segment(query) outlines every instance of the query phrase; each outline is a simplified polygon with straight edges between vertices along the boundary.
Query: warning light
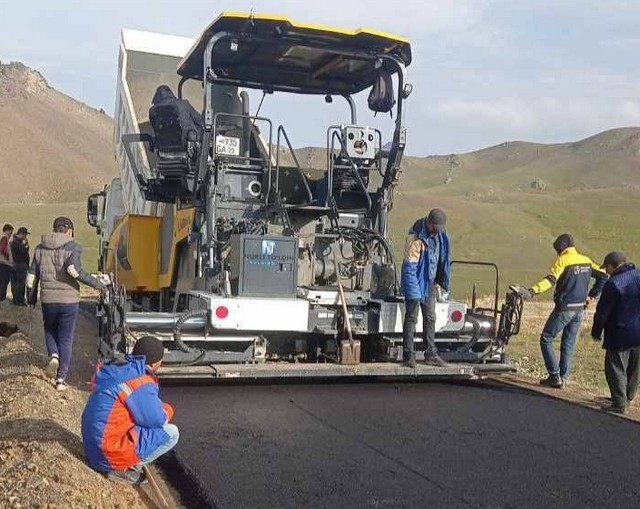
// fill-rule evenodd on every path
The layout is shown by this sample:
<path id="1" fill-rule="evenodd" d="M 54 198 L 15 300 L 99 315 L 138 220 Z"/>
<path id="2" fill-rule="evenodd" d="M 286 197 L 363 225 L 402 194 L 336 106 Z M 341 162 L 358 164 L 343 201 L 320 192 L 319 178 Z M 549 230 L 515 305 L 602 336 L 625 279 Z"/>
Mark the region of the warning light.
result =
<path id="1" fill-rule="evenodd" d="M 218 306 L 215 311 L 215 313 L 216 317 L 220 319 L 224 319 L 228 316 L 229 312 L 228 308 L 225 306 Z"/>
<path id="2" fill-rule="evenodd" d="M 456 310 L 452 312 L 450 317 L 452 322 L 456 323 L 461 321 L 463 318 L 463 314 L 461 311 L 457 310 Z"/>

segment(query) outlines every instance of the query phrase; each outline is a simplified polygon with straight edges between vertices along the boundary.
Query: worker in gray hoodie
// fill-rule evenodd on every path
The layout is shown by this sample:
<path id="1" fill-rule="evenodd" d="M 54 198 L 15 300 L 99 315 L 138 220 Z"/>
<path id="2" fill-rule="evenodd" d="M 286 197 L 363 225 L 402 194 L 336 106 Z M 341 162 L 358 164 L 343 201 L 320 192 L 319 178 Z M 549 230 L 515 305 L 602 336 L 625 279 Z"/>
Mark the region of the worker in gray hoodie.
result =
<path id="1" fill-rule="evenodd" d="M 53 232 L 42 236 L 41 242 L 35 249 L 27 280 L 28 300 L 30 305 L 35 306 L 39 287 L 42 310 L 46 345 L 49 357 L 47 368 L 47 374 L 55 379 L 56 390 L 65 390 L 67 386 L 65 382 L 70 366 L 74 331 L 79 308 L 80 295 L 79 284 L 81 282 L 102 292 L 105 288 L 103 283 L 83 270 L 81 263 L 82 248 L 74 239 L 74 228 L 72 220 L 65 217 L 57 217 L 53 224 Z"/>

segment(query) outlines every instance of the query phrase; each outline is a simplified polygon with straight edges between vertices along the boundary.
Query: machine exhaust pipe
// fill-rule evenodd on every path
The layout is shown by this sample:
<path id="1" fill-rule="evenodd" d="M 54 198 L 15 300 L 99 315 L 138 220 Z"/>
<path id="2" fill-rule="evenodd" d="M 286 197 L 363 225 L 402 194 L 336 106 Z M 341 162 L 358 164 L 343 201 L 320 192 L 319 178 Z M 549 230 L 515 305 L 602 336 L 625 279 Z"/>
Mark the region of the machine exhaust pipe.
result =
<path id="1" fill-rule="evenodd" d="M 250 110 L 250 100 L 248 92 L 244 90 L 239 93 L 241 100 L 242 104 L 243 126 L 242 125 L 243 132 L 243 141 L 242 145 L 243 149 L 243 155 L 246 159 L 250 157 L 250 143 L 251 131 Z"/>
<path id="2" fill-rule="evenodd" d="M 149 332 L 173 332 L 178 322 L 182 315 L 181 314 L 150 312 L 127 312 L 125 319 L 126 326 L 132 331 Z M 180 328 L 183 331 L 204 331 L 207 324 L 207 316 L 193 316 L 183 322 Z"/>

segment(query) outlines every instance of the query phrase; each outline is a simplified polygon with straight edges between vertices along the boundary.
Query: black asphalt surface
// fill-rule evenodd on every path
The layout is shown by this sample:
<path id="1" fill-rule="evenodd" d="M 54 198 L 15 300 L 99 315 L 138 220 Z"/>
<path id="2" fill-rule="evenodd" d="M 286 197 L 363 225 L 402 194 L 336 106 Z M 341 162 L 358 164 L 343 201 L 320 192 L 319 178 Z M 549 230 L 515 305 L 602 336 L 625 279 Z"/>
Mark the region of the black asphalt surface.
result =
<path id="1" fill-rule="evenodd" d="M 429 383 L 417 384 L 383 384 L 354 384 L 255 386 L 162 387 L 163 398 L 174 405 L 181 436 L 177 454 L 219 508 L 544 508 L 640 508 L 640 426 L 630 421 L 519 389 L 490 383 L 466 384 Z"/>

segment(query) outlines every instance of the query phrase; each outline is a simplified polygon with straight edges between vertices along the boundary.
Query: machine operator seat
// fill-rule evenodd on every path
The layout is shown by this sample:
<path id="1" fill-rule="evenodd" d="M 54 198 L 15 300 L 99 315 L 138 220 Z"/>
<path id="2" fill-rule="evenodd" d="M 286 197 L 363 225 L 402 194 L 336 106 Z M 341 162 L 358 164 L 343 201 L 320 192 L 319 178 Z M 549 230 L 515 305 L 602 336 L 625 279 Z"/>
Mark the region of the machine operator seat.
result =
<path id="1" fill-rule="evenodd" d="M 203 131 L 203 124 L 202 117 L 188 101 L 182 99 L 178 99 L 167 85 L 160 85 L 154 95 L 149 113 L 149 119 L 154 132 L 154 147 L 159 159 L 157 168 L 161 171 L 173 169 L 177 170 L 182 160 L 186 172 L 186 159 L 195 159 Z"/>

